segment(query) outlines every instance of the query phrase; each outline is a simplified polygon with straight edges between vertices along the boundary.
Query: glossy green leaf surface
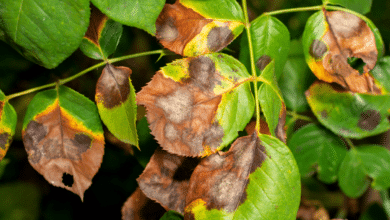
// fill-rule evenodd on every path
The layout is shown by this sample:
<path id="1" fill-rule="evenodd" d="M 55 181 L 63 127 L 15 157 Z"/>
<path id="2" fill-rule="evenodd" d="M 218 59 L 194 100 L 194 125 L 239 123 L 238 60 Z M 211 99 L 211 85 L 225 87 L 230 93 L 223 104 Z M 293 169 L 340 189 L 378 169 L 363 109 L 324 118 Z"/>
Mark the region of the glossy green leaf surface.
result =
<path id="1" fill-rule="evenodd" d="M 182 220 L 184 219 L 182 215 L 174 211 L 169 211 L 165 213 L 160 219 L 161 220 Z"/>
<path id="2" fill-rule="evenodd" d="M 92 9 L 90 22 L 89 27 L 80 45 L 80 50 L 87 56 L 94 59 L 106 60 L 112 53 L 114 53 L 121 37 L 123 29 L 122 24 L 119 23 L 109 18 L 103 14 L 97 9 L 94 6 Z"/>
<path id="3" fill-rule="evenodd" d="M 29 162 L 47 181 L 55 186 L 61 187 L 71 191 L 77 194 L 83 199 L 84 192 L 92 183 L 92 178 L 97 172 L 100 166 L 104 152 L 104 140 L 103 131 L 97 109 L 94 103 L 84 96 L 77 92 L 65 86 L 59 86 L 57 88 L 40 92 L 32 99 L 28 107 L 24 120 L 22 134 L 23 140 L 28 156 Z M 64 182 L 64 175 L 73 180 L 68 183 Z"/>
<path id="4" fill-rule="evenodd" d="M 320 125 L 313 124 L 309 124 L 294 133 L 288 143 L 288 145 L 293 153 L 298 165 L 302 177 L 308 177 L 314 174 L 315 172 L 318 173 L 318 179 L 326 183 L 332 183 L 336 181 L 340 165 L 345 156 L 347 150 L 340 138 L 335 135 Z"/>
<path id="5" fill-rule="evenodd" d="M 389 150 L 381 146 L 371 145 L 363 145 L 365 146 L 360 146 L 350 149 L 342 163 L 339 170 L 339 185 L 343 192 L 348 196 L 354 198 L 360 197 L 364 193 L 371 183 L 371 187 L 378 190 L 384 190 L 390 188 L 390 172 L 388 168 L 390 167 L 390 154 Z"/>
<path id="6" fill-rule="evenodd" d="M 275 60 L 275 70 L 276 78 L 279 79 L 282 73 L 286 61 L 289 53 L 290 45 L 290 36 L 289 32 L 287 28 L 282 22 L 275 18 L 271 16 L 264 15 L 259 17 L 253 21 L 251 23 L 250 29 L 255 62 L 257 67 L 256 70 L 258 76 L 260 73 L 267 65 L 271 60 Z M 249 49 L 247 37 L 242 37 L 241 42 L 240 61 L 244 63 L 249 70 L 250 68 L 250 64 Z"/>
<path id="7" fill-rule="evenodd" d="M 309 106 L 306 100 L 305 92 L 314 81 L 315 77 L 310 70 L 307 65 L 303 54 L 302 47 L 302 42 L 295 40 L 291 42 L 291 50 L 283 71 L 283 73 L 280 77 L 278 83 L 283 96 L 285 102 L 286 108 L 296 112 L 303 112 L 309 109 Z"/>
<path id="8" fill-rule="evenodd" d="M 101 119 L 113 135 L 123 142 L 138 146 L 138 140 L 136 126 L 137 106 L 135 100 L 135 91 L 130 78 L 131 70 L 126 67 L 116 67 L 108 63 L 104 69 L 97 83 L 95 98 Z"/>
<path id="9" fill-rule="evenodd" d="M 221 154 L 215 154 L 202 161 L 195 169 L 190 180 L 190 186 L 186 204 L 187 204 L 185 218 L 202 219 L 282 219 L 290 220 L 295 219 L 299 205 L 301 193 L 300 178 L 299 171 L 293 156 L 291 152 L 286 145 L 279 140 L 271 136 L 259 134 L 257 131 L 251 135 L 238 138 L 232 145 L 228 152 Z M 206 178 L 209 184 L 199 184 Z M 249 176 L 249 182 L 245 179 Z"/>
<path id="10" fill-rule="evenodd" d="M 102 12 L 110 18 L 122 24 L 139 28 L 147 32 L 152 35 L 155 35 L 156 31 L 155 23 L 158 16 L 163 8 L 166 0 L 134 0 L 130 1 L 126 0 L 91 0 L 92 3 Z"/>
<path id="11" fill-rule="evenodd" d="M 65 0 L 61 1 L 51 0 L 0 0 L 0 7 L 1 11 L 0 16 L 0 39 L 9 44 L 26 58 L 34 62 L 47 68 L 54 68 L 74 52 L 78 47 L 88 27 L 90 11 L 88 0 Z"/>
<path id="12" fill-rule="evenodd" d="M 6 101 L 6 97 L 2 91 L 0 89 L 0 161 L 3 159 L 12 141 L 13 135 L 14 137 L 16 127 L 17 119 L 17 115 L 13 107 Z"/>
<path id="13" fill-rule="evenodd" d="M 231 143 L 238 135 L 238 131 L 243 130 L 253 115 L 255 103 L 250 88 L 249 81 L 251 77 L 244 66 L 240 62 L 229 55 L 214 53 L 192 58 L 177 60 L 169 64 L 156 73 L 151 82 L 137 94 L 137 103 L 146 107 L 148 120 L 152 133 L 163 148 L 169 152 L 184 156 L 192 156 L 209 155 Z"/>
<path id="14" fill-rule="evenodd" d="M 372 69 L 371 73 L 377 81 L 387 92 L 388 94 L 390 91 L 390 57 L 388 56 L 384 57 L 382 57 L 382 58 L 378 60 L 377 64 L 373 70 Z"/>
<path id="15" fill-rule="evenodd" d="M 260 78 L 263 83 L 259 89 L 259 98 L 261 109 L 263 112 L 271 134 L 276 137 L 285 142 L 285 135 L 284 128 L 286 116 L 286 109 L 283 98 L 282 94 L 277 84 L 275 74 L 275 63 L 273 60 L 262 72 Z"/>
<path id="16" fill-rule="evenodd" d="M 358 2 L 357 2 L 353 0 L 323 0 L 321 1 L 325 4 L 339 5 L 357 12 L 361 14 L 365 14 L 371 11 L 372 0 L 361 0 Z"/>
<path id="17" fill-rule="evenodd" d="M 306 93 L 307 100 L 313 112 L 319 121 L 326 127 L 335 133 L 345 137 L 358 139 L 378 134 L 390 129 L 390 124 L 387 118 L 389 115 L 388 110 L 390 107 L 390 95 L 375 95 L 354 93 L 339 90 L 329 84 L 322 82 L 315 82 Z"/>

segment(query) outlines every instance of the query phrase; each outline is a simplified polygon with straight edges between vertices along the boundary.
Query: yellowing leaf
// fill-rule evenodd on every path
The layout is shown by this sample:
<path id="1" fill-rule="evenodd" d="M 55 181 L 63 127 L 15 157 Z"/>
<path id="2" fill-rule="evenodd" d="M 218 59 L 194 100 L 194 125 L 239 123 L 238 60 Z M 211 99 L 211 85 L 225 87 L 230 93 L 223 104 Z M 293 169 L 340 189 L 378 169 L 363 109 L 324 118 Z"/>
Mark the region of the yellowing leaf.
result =
<path id="1" fill-rule="evenodd" d="M 12 138 L 15 133 L 15 130 L 17 121 L 17 117 L 16 113 L 14 109 L 8 102 L 3 92 L 0 89 L 0 162 L 3 159 L 12 141 Z"/>

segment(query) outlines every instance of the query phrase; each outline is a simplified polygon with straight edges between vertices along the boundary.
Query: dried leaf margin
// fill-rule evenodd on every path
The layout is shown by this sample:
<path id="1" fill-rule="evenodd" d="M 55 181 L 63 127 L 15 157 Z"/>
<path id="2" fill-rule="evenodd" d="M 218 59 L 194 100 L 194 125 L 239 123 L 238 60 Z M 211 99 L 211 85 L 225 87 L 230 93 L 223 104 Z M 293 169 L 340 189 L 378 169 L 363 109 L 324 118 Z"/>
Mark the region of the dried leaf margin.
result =
<path id="1" fill-rule="evenodd" d="M 17 121 L 17 115 L 14 109 L 8 102 L 4 94 L 0 89 L 0 163 L 4 157 L 5 156 L 12 141 L 13 135 L 14 137 Z"/>

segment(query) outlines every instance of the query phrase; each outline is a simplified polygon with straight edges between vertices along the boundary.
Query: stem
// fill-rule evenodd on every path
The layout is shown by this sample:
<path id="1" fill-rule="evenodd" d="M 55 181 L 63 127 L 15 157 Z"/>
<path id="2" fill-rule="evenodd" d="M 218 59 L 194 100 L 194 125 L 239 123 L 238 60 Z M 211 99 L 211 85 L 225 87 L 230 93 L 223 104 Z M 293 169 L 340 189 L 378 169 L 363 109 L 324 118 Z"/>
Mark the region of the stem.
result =
<path id="1" fill-rule="evenodd" d="M 305 7 L 295 8 L 279 10 L 274 11 L 270 12 L 266 12 L 262 15 L 274 15 L 288 13 L 298 12 L 305 11 L 316 11 L 321 10 L 323 6 L 321 5 L 317 5 L 319 6 L 313 6 Z"/>
<path id="2" fill-rule="evenodd" d="M 250 24 L 248 16 L 247 4 L 246 0 L 243 0 L 242 2 L 245 19 L 245 27 L 247 35 L 248 40 L 248 44 L 250 56 L 251 66 L 251 71 L 253 78 L 257 77 L 255 65 L 253 48 L 250 30 Z M 256 124 L 255 129 L 260 132 L 260 105 L 258 97 L 258 93 L 257 80 L 255 80 L 254 82 L 253 80 L 255 92 L 254 90 L 255 97 L 256 109 Z"/>
<path id="3" fill-rule="evenodd" d="M 349 145 L 351 149 L 354 148 L 355 148 L 355 147 L 352 141 L 348 138 L 344 138 L 344 139 L 348 145 Z"/>
<path id="4" fill-rule="evenodd" d="M 311 122 L 313 122 L 313 119 L 307 116 L 301 115 L 293 111 L 292 112 L 290 111 L 286 111 L 286 114 L 291 116 L 296 119 L 299 119 Z"/>
<path id="5" fill-rule="evenodd" d="M 58 85 L 62 85 L 75 79 L 89 72 L 102 66 L 106 65 L 106 63 L 112 63 L 128 59 L 133 58 L 150 55 L 155 54 L 161 54 L 165 51 L 161 49 L 159 50 L 151 51 L 138 53 L 124 56 L 107 60 L 99 63 L 84 70 L 70 77 L 60 80 L 59 80 L 57 84 L 56 82 L 37 87 L 30 89 L 17 93 L 12 94 L 6 97 L 6 100 L 8 100 L 31 93 L 51 87 Z"/>
<path id="6" fill-rule="evenodd" d="M 388 218 L 390 218 L 390 199 L 388 190 L 382 190 L 381 192 L 380 190 L 380 195 L 383 203 L 383 207 L 386 213 Z"/>

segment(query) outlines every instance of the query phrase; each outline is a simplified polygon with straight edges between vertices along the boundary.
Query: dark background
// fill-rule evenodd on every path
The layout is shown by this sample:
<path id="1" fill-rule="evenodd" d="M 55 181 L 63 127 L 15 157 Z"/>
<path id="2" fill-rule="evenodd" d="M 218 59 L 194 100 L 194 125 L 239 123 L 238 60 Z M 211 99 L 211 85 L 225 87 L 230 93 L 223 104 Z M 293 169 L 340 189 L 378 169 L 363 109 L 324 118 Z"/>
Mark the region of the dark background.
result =
<path id="1" fill-rule="evenodd" d="M 21 128 L 24 115 L 29 102 L 36 93 L 12 99 L 10 102 L 18 113 L 18 124 L 14 140 L 5 158 L 9 162 L 0 181 L 0 219 L 58 219 L 121 219 L 121 206 L 135 189 L 137 185 L 135 180 L 143 170 L 143 166 L 157 145 L 152 136 L 146 135 L 148 131 L 144 124 L 139 126 L 141 152 L 135 149 L 132 156 L 133 147 L 118 143 L 107 131 L 106 136 L 105 154 L 100 170 L 94 178 L 91 186 L 85 193 L 83 203 L 77 195 L 64 189 L 52 186 L 38 173 L 28 163 L 26 151 L 21 140 Z M 26 60 L 5 43 L 0 42 L 0 89 L 7 95 L 19 92 L 71 76 L 97 63 L 98 62 L 83 55 L 79 50 L 52 71 L 34 64 Z M 180 56 L 167 56 L 156 62 L 159 56 L 153 55 L 123 61 L 114 65 L 130 67 L 133 71 L 132 78 L 135 88 L 138 92 L 158 69 Z M 122 38 L 117 50 L 112 57 L 159 49 L 161 48 L 156 39 L 144 31 L 134 28 L 124 26 Z M 281 9 L 317 5 L 321 4 L 321 0 L 281 0 L 277 1 L 265 0 L 248 0 L 249 15 L 251 20 L 265 12 Z M 390 39 L 390 1 L 382 0 L 374 0 L 371 12 L 366 15 L 379 29 L 384 41 L 387 55 Z M 345 205 L 336 185 L 325 185 L 312 180 L 312 182 L 305 183 L 307 188 L 317 190 L 321 186 L 325 192 L 321 200 L 333 218 L 337 213 L 337 205 Z M 313 12 L 300 12 L 279 15 L 275 16 L 287 26 L 290 31 L 292 39 L 299 39 L 302 34 L 306 21 Z M 96 82 L 103 68 L 99 68 L 71 82 L 66 85 L 94 100 Z M 240 36 L 228 48 L 232 50 L 231 55 L 238 57 Z M 358 211 L 352 218 L 360 215 Z M 140 119 L 142 116 L 142 109 L 140 109 Z M 172 3 L 175 1 L 166 1 Z"/>

